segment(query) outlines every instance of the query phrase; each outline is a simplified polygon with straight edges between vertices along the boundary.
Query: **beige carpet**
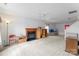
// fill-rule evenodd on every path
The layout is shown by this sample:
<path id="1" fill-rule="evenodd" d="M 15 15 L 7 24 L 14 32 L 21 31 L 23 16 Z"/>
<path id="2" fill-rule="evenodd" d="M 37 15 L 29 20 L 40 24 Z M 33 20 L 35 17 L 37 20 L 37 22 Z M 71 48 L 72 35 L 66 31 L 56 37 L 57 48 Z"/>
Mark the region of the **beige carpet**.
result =
<path id="1" fill-rule="evenodd" d="M 49 36 L 49 37 L 36 40 L 30 41 L 31 42 L 26 42 L 21 44 L 17 44 L 9 47 L 3 51 L 1 52 L 0 53 L 1 56 L 73 56 L 73 55 L 69 53 L 64 51 L 65 49 L 65 42 L 62 36 Z"/>

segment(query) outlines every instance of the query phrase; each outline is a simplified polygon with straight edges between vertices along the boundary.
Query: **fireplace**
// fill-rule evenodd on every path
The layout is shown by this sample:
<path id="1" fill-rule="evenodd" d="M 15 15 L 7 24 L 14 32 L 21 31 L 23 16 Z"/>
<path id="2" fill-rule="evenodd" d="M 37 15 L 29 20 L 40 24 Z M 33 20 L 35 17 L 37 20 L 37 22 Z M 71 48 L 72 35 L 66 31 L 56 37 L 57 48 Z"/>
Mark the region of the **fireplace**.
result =
<path id="1" fill-rule="evenodd" d="M 34 28 L 26 28 L 26 34 L 27 40 L 25 41 L 29 41 L 42 38 L 47 37 L 47 30 L 46 29 Z"/>
<path id="2" fill-rule="evenodd" d="M 36 33 L 37 29 L 35 28 L 26 28 L 27 34 L 26 32 L 27 37 L 27 41 L 35 40 L 36 38 Z"/>
<path id="3" fill-rule="evenodd" d="M 35 40 L 36 38 L 36 32 L 28 32 L 28 37 L 27 41 Z"/>

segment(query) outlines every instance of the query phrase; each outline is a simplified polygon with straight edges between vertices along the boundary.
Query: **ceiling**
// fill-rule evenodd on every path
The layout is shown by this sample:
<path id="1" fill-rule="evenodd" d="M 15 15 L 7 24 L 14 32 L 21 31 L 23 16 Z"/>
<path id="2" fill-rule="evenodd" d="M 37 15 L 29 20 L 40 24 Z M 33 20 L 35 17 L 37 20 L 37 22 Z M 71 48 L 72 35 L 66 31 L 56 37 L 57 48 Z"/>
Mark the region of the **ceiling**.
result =
<path id="1" fill-rule="evenodd" d="M 28 18 L 31 19 L 41 20 L 48 23 L 58 23 L 65 22 L 69 22 L 77 20 L 79 14 L 78 10 L 79 12 L 79 4 L 75 3 L 69 3 L 71 4 L 67 3 L 9 3 L 5 4 L 1 3 L 0 6 L 0 15 L 6 17 L 6 16 L 11 18 L 11 17 L 15 18 L 13 17 L 18 17 L 25 18 L 27 21 Z M 69 11 L 74 11 L 72 10 L 77 10 L 77 13 L 69 14 Z"/>

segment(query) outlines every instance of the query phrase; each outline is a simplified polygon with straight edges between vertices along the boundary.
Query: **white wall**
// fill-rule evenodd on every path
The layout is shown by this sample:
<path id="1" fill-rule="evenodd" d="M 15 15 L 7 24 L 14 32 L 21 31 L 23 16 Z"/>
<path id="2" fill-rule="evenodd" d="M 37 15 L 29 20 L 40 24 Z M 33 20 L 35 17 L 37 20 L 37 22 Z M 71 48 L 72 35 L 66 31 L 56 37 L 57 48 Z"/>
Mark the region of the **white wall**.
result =
<path id="1" fill-rule="evenodd" d="M 30 19 L 16 19 L 12 21 L 9 25 L 9 33 L 11 34 L 12 33 L 18 35 L 22 35 L 20 34 L 25 35 L 26 35 L 25 28 L 31 27 L 35 28 L 36 27 L 42 26 L 41 27 L 45 25 L 44 22 L 38 20 Z"/>
<path id="2" fill-rule="evenodd" d="M 79 35 L 79 21 L 77 21 L 71 25 L 66 31 L 66 32 L 73 33 L 78 33 Z"/>
<path id="3" fill-rule="evenodd" d="M 62 23 L 50 24 L 49 27 L 54 29 L 55 27 L 57 29 L 60 35 L 64 35 L 64 26 L 65 24 L 69 24 L 70 25 L 74 23 L 72 22 L 65 22 L 67 23 Z"/>
<path id="4" fill-rule="evenodd" d="M 4 45 L 8 44 L 7 33 L 6 26 L 5 22 L 2 22 L 1 25 L 1 34 L 2 44 Z"/>
<path id="5" fill-rule="evenodd" d="M 1 38 L 2 40 L 1 33 L 1 32 L 0 32 L 0 45 L 2 45 L 2 41 Z M 1 31 L 1 22 L 0 24 L 0 31 Z"/>
<path id="6" fill-rule="evenodd" d="M 79 38 L 79 21 L 77 21 L 74 23 L 69 27 L 65 30 L 65 40 L 66 38 L 66 37 L 71 36 L 78 38 L 77 37 Z M 78 33 L 78 36 L 77 35 Z"/>

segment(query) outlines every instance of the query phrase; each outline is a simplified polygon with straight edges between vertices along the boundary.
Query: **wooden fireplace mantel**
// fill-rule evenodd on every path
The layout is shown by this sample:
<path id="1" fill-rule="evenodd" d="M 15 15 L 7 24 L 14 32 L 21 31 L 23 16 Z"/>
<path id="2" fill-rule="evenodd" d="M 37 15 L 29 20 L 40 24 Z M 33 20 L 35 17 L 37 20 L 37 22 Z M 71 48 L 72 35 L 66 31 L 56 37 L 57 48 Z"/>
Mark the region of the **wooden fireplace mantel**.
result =
<path id="1" fill-rule="evenodd" d="M 26 28 L 27 33 L 28 32 L 32 32 L 37 31 L 37 28 Z"/>

